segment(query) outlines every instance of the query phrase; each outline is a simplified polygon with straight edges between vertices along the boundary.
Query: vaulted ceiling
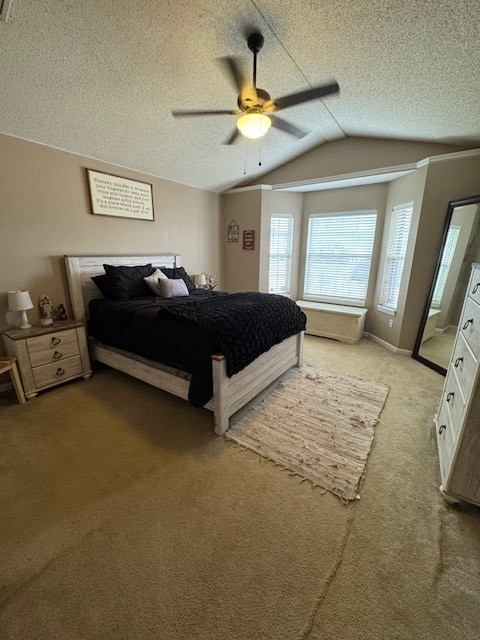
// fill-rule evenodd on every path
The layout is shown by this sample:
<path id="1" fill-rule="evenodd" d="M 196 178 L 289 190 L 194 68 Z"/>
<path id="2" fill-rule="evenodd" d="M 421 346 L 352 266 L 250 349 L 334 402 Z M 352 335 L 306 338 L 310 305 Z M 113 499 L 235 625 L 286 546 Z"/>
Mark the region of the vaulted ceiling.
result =
<path id="1" fill-rule="evenodd" d="M 0 23 L 2 86 L 0 93 L 0 131 L 12 135 L 209 190 L 219 191 L 254 177 L 328 141 L 353 136 L 439 141 L 480 146 L 480 87 L 479 0 L 225 0 L 43 0 L 12 0 L 9 19 Z M 340 94 L 282 110 L 282 117 L 310 133 L 299 140 L 272 127 L 261 143 L 238 139 L 234 145 L 223 144 L 235 128 L 235 116 L 227 115 L 174 119 L 172 109 L 236 109 L 237 90 L 217 60 L 228 55 L 243 58 L 245 75 L 251 78 L 253 58 L 245 39 L 252 30 L 261 30 L 266 42 L 258 57 L 257 85 L 276 97 L 300 91 L 335 77 L 340 86 Z"/>

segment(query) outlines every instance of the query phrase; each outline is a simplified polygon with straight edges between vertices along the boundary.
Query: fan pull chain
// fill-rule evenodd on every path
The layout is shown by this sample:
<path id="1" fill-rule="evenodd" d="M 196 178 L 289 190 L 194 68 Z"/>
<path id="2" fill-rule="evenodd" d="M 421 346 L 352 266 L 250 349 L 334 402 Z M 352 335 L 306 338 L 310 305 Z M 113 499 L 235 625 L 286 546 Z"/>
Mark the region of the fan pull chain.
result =
<path id="1" fill-rule="evenodd" d="M 246 162 L 247 153 L 247 149 L 246 138 L 243 136 L 242 135 L 243 141 L 243 150 L 244 162 L 244 166 L 243 175 L 246 175 L 247 171 L 246 172 L 246 168 L 247 160 Z"/>
<path id="2" fill-rule="evenodd" d="M 260 138 L 259 143 L 259 161 L 258 166 L 262 166 L 262 141 Z"/>

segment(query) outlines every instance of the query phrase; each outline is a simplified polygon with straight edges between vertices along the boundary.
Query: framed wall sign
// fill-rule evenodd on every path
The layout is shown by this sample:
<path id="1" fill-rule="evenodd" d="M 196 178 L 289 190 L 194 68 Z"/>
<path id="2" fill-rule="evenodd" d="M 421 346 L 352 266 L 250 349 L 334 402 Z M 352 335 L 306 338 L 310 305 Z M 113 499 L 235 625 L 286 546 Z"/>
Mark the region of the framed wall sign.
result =
<path id="1" fill-rule="evenodd" d="M 129 218 L 154 221 L 152 184 L 133 180 L 92 170 L 87 169 L 92 214 L 99 215 Z"/>
<path id="2" fill-rule="evenodd" d="M 244 230 L 243 233 L 243 249 L 246 250 L 252 250 L 254 249 L 255 239 L 255 231 L 253 230 Z"/>

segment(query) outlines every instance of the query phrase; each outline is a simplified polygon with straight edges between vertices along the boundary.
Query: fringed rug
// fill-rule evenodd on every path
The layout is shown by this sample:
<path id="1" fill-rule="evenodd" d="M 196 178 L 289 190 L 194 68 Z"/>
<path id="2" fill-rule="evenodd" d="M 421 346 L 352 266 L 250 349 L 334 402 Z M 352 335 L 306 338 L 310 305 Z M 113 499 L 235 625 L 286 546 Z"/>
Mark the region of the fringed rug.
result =
<path id="1" fill-rule="evenodd" d="M 374 438 L 374 427 L 377 423 L 388 394 L 389 388 L 383 384 L 348 376 L 324 374 L 311 366 L 289 371 L 275 389 L 230 428 L 225 435 L 240 445 L 252 450 L 318 486 L 333 493 L 346 502 L 359 498 L 358 488 L 365 471 L 366 463 Z"/>

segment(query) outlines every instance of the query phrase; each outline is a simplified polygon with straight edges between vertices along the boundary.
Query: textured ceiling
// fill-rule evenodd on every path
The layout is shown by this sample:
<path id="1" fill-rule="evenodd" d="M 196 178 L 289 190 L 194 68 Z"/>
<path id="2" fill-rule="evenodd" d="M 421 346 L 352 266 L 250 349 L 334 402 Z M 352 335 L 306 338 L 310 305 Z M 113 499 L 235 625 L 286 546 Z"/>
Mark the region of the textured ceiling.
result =
<path id="1" fill-rule="evenodd" d="M 235 0 L 44 0 L 13 0 L 8 23 L 0 22 L 2 81 L 0 93 L 0 128 L 2 132 L 202 188 L 219 191 L 275 167 L 317 145 L 346 136 L 366 136 L 466 143 L 473 146 L 480 141 L 480 13 L 478 0 Z M 245 73 L 251 76 L 252 56 L 246 45 L 246 34 L 254 28 L 261 30 L 266 40 L 258 59 L 257 84 L 275 98 L 335 78 L 341 86 L 340 95 L 283 110 L 281 116 L 311 133 L 299 140 L 273 128 L 261 143 L 240 141 L 230 146 L 222 144 L 236 126 L 233 115 L 173 119 L 171 109 L 236 109 L 236 91 L 217 61 L 222 56 L 238 56 L 245 60 Z M 261 149 L 262 167 L 257 166 Z"/>

